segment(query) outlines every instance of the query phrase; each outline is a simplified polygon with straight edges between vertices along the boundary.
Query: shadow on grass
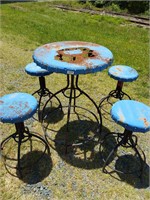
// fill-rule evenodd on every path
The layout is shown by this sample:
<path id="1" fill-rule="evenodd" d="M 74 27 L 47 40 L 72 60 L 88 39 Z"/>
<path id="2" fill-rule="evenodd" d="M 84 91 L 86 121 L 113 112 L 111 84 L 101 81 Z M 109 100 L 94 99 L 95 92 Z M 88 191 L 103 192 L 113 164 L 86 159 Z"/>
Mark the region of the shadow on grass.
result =
<path id="1" fill-rule="evenodd" d="M 24 182 L 30 184 L 35 184 L 42 181 L 45 178 L 49 175 L 52 169 L 52 161 L 50 155 L 41 151 L 35 151 L 37 150 L 30 152 L 26 154 L 21 158 L 21 162 L 26 163 L 27 166 L 31 166 L 30 167 L 26 167 L 22 169 L 21 170 L 22 176 L 20 176 L 19 172 L 17 169 L 16 173 L 19 178 L 20 179 Z M 38 162 L 35 163 L 35 159 L 37 161 L 38 159 Z"/>
<path id="2" fill-rule="evenodd" d="M 64 115 L 64 111 L 63 113 L 62 109 L 55 107 L 46 107 L 44 111 L 44 114 L 42 111 L 40 115 L 44 118 L 44 123 L 48 124 L 47 125 L 51 123 L 55 124 L 56 123 L 63 119 Z"/>
<path id="3" fill-rule="evenodd" d="M 138 177 L 137 169 L 138 171 L 139 165 L 137 161 L 136 162 L 136 157 L 132 155 L 121 156 L 116 162 L 116 166 L 114 167 L 118 170 L 120 170 L 124 173 L 117 173 L 121 181 L 123 181 L 131 185 L 136 188 L 140 189 L 144 188 L 148 188 L 150 183 L 149 180 L 149 175 L 150 167 L 146 164 L 148 163 L 143 163 L 144 166 L 142 175 L 141 179 L 140 177 Z M 126 171 L 130 169 L 129 168 L 133 169 L 137 170 L 131 174 L 126 174 Z"/>
<path id="4" fill-rule="evenodd" d="M 105 136 L 101 139 L 103 139 L 101 143 L 100 144 L 100 149 L 99 147 L 101 158 L 103 160 L 103 164 L 107 158 L 112 150 L 116 145 L 117 144 L 115 135 L 112 134 L 115 132 L 111 132 L 103 131 L 103 136 Z M 109 158 L 108 162 L 108 166 L 111 163 L 116 155 L 114 154 Z"/>
<path id="5" fill-rule="evenodd" d="M 76 120 L 69 123 L 69 132 L 67 140 L 67 146 L 68 144 L 67 150 L 67 154 L 65 154 L 65 143 L 62 145 L 56 143 L 56 150 L 61 158 L 67 162 L 68 163 L 76 167 L 81 168 L 88 169 L 92 169 L 101 168 L 103 164 L 100 153 L 99 148 L 99 141 L 98 143 L 95 139 L 93 140 L 89 140 L 90 136 L 91 138 L 95 135 L 98 136 L 97 129 L 97 123 L 92 121 L 86 120 Z M 65 124 L 58 132 L 56 136 L 56 141 L 60 141 L 63 138 L 65 138 L 66 131 L 67 125 Z M 107 128 L 103 127 L 103 133 L 110 131 Z M 85 142 L 84 141 L 88 139 L 88 140 L 89 141 Z"/>
<path id="6" fill-rule="evenodd" d="M 56 107 L 46 107 L 44 111 L 44 114 L 42 109 L 38 110 L 37 111 L 34 115 L 33 118 L 35 121 L 43 122 L 43 118 L 44 119 L 44 123 L 51 124 L 53 123 L 54 124 L 60 121 L 60 119 L 61 121 L 64 115 L 63 111 L 60 108 Z"/>

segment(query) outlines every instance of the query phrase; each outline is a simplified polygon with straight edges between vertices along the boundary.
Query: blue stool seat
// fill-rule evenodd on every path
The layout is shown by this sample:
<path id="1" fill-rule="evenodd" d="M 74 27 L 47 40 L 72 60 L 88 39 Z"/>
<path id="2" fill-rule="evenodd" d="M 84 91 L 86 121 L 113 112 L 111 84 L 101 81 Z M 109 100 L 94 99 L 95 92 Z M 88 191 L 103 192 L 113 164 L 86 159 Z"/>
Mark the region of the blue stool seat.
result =
<path id="1" fill-rule="evenodd" d="M 132 100 L 122 100 L 117 102 L 112 106 L 111 113 L 112 119 L 116 122 L 122 126 L 126 129 L 135 132 L 146 132 L 150 130 L 150 107 L 140 102 Z"/>
<path id="2" fill-rule="evenodd" d="M 123 65 L 118 65 L 110 67 L 108 73 L 110 76 L 111 77 L 116 80 L 124 82 L 131 82 L 137 79 L 138 77 L 138 72 L 134 69 L 131 67 Z"/>
<path id="3" fill-rule="evenodd" d="M 47 70 L 42 68 L 35 63 L 33 62 L 31 63 L 29 63 L 25 68 L 26 73 L 32 76 L 45 76 L 50 74 L 54 72 L 51 72 Z"/>
<path id="4" fill-rule="evenodd" d="M 105 100 L 110 104 L 112 104 L 109 100 L 111 97 L 122 100 L 123 99 L 126 97 L 129 99 L 131 99 L 131 97 L 121 89 L 123 89 L 123 83 L 126 82 L 131 82 L 137 79 L 138 77 L 138 72 L 134 69 L 131 67 L 123 65 L 117 65 L 115 66 L 110 67 L 108 72 L 109 76 L 116 80 L 117 80 L 117 82 L 116 89 L 111 91 L 110 91 L 108 95 L 101 99 L 99 106 L 100 107 L 102 108 L 103 105 L 102 105 Z"/>
<path id="5" fill-rule="evenodd" d="M 4 123 L 17 123 L 22 122 L 27 119 L 33 116 L 37 109 L 38 105 L 37 100 L 31 95 L 26 93 L 22 93 L 18 92 L 18 93 L 7 94 L 0 98 L 0 121 Z"/>

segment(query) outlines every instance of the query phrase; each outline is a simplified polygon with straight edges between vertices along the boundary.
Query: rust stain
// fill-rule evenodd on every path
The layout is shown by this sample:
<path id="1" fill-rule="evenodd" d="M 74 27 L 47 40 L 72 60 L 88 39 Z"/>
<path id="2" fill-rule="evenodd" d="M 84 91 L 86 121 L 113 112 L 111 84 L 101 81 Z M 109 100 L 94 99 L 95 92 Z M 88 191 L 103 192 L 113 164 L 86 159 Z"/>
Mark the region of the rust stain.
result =
<path id="1" fill-rule="evenodd" d="M 104 58 L 99 55 L 101 54 L 98 54 L 97 58 L 107 63 L 110 63 L 108 62 L 112 61 L 112 59 Z"/>
<path id="2" fill-rule="evenodd" d="M 124 116 L 122 115 L 119 116 L 120 119 L 119 120 L 120 122 L 124 122 Z"/>
<path id="3" fill-rule="evenodd" d="M 27 112 L 26 114 L 30 114 L 32 111 L 31 107 Z"/>
<path id="4" fill-rule="evenodd" d="M 37 51 L 35 55 L 38 56 L 44 56 L 45 53 L 48 52 L 50 53 L 51 50 L 55 50 L 57 54 L 54 58 L 56 60 L 58 60 L 62 62 L 66 62 L 72 64 L 83 65 L 87 67 L 88 68 L 92 68 L 94 64 L 92 61 L 90 63 L 90 59 L 97 59 L 102 61 L 108 64 L 108 63 L 112 61 L 112 60 L 108 58 L 104 58 L 96 51 L 88 48 L 85 46 L 90 46 L 101 47 L 99 46 L 101 45 L 92 43 L 79 41 L 68 41 L 64 42 L 57 42 L 46 44 L 42 46 L 43 50 L 44 51 Z M 64 51 L 73 51 L 75 50 L 79 50 L 82 52 L 78 53 L 75 53 L 69 54 Z M 65 47 L 68 46 L 68 48 Z M 97 67 L 99 66 L 94 66 Z M 44 64 L 45 66 L 45 63 Z"/>
<path id="5" fill-rule="evenodd" d="M 119 71 L 121 71 L 123 70 L 117 67 L 116 69 Z"/>
<path id="6" fill-rule="evenodd" d="M 24 104 L 25 108 L 28 108 L 29 107 L 28 102 L 25 102 L 25 106 Z"/>
<path id="7" fill-rule="evenodd" d="M 20 117 L 24 116 L 23 115 L 23 112 L 21 112 L 25 109 L 29 108 L 28 102 L 22 103 L 21 101 L 17 103 L 19 104 L 16 106 L 14 106 L 10 105 L 9 108 L 12 108 L 15 113 Z M 25 114 L 29 114 L 32 110 L 33 109 L 29 109 Z"/>
<path id="8" fill-rule="evenodd" d="M 92 43 L 85 42 L 79 41 L 68 41 L 64 42 L 58 42 L 54 43 L 56 42 L 52 43 L 46 44 L 41 47 L 44 47 L 42 48 L 46 50 L 57 49 L 61 49 L 62 47 L 63 46 L 67 46 L 65 45 L 72 46 L 78 46 L 76 47 L 80 46 L 84 46 L 86 45 L 90 46 L 88 45 L 93 46 L 100 46 L 100 45 Z"/>
<path id="9" fill-rule="evenodd" d="M 100 46 L 100 45 L 92 43 L 80 41 L 68 41 L 63 43 L 65 44 L 63 45 L 71 45 L 75 46 L 73 45 L 80 46 L 87 46 L 85 45 L 90 46 L 88 45 L 93 46 Z"/>
<path id="10" fill-rule="evenodd" d="M 143 121 L 145 126 L 148 127 L 150 125 L 150 121 L 149 123 L 146 118 L 141 118 L 139 119 Z"/>
<path id="11" fill-rule="evenodd" d="M 119 121 L 123 123 L 125 119 L 125 118 L 121 110 L 120 109 L 118 114 L 119 116 Z"/>
<path id="12" fill-rule="evenodd" d="M 51 45 L 49 44 L 45 44 L 44 46 L 43 44 L 43 49 L 50 50 L 51 49 Z"/>
<path id="13" fill-rule="evenodd" d="M 55 57 L 56 60 L 62 60 L 60 61 L 65 62 L 77 64 L 83 64 L 84 61 L 89 58 L 91 59 L 94 58 L 98 58 L 98 53 L 95 51 L 88 49 L 90 48 L 81 47 L 77 47 L 79 48 L 73 47 L 75 48 L 71 48 L 61 49 L 57 51 L 57 55 Z M 64 52 L 67 51 L 73 51 L 75 50 L 79 50 L 82 52 L 78 54 L 68 54 Z"/>
<path id="14" fill-rule="evenodd" d="M 55 49 L 59 49 L 63 46 L 58 44 L 60 43 L 49 43 L 51 44 L 46 44 L 42 46 L 44 48 L 42 49 L 48 50 Z"/>
<path id="15" fill-rule="evenodd" d="M 15 107 L 10 105 L 9 108 L 13 108 Z"/>

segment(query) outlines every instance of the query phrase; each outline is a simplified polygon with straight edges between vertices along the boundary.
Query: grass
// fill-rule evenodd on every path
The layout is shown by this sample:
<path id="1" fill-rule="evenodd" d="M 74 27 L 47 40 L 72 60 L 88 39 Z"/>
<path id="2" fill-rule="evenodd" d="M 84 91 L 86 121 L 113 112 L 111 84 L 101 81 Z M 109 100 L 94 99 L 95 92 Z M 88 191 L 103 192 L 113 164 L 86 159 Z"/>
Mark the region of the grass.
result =
<path id="1" fill-rule="evenodd" d="M 30 62 L 32 62 L 32 55 L 34 50 L 39 46 L 50 42 L 72 40 L 87 41 L 100 44 L 109 48 L 114 53 L 114 61 L 113 65 L 118 64 L 125 64 L 133 67 L 139 72 L 139 78 L 134 82 L 125 84 L 124 90 L 131 95 L 133 99 L 141 101 L 149 105 L 149 40 L 149 30 L 134 26 L 124 20 L 117 18 L 77 13 L 55 9 L 50 7 L 51 3 L 14 3 L 10 4 L 1 5 L 1 95 L 8 93 L 19 91 L 31 93 L 38 88 L 38 82 L 37 78 L 31 77 L 24 73 L 24 67 Z M 51 148 L 51 156 L 48 166 L 44 168 L 45 165 L 41 163 L 48 175 L 43 179 L 39 179 L 46 188 L 53 193 L 51 199 L 108 199 L 149 199 L 149 193 L 145 186 L 139 187 L 140 183 L 138 178 L 130 178 L 115 176 L 122 180 L 119 181 L 109 175 L 103 174 L 101 170 L 101 162 L 95 149 L 95 159 L 92 161 L 90 150 L 88 150 L 89 156 L 89 161 L 85 162 L 81 156 L 73 156 L 70 161 L 70 155 L 66 156 L 58 149 L 55 151 Z M 27 183 L 31 183 L 30 176 L 26 176 L 25 180 L 18 179 L 10 175 L 6 170 L 2 162 L 0 163 L 1 173 L 1 181 L 0 185 L 1 191 L 1 199 L 47 199 L 42 193 L 38 192 L 27 190 Z M 109 90 L 115 88 L 116 82 L 107 75 L 107 69 L 101 73 L 91 74 L 80 77 L 80 87 L 89 93 L 98 104 L 100 98 L 108 94 Z M 47 86 L 53 93 L 66 84 L 66 75 L 54 74 L 46 78 Z M 148 156 L 150 151 L 147 147 L 149 138 L 149 134 L 138 134 L 140 145 L 143 149 L 147 157 L 147 162 L 150 162 Z M 1 134 L 1 140 L 14 131 L 14 127 L 9 124 L 1 124 L 2 129 Z M 114 131 L 121 128 L 104 119 L 104 126 L 107 131 Z M 27 122 L 32 130 L 42 133 L 42 130 L 38 122 Z M 64 131 L 65 125 L 61 120 L 57 127 L 55 123 L 54 126 L 58 131 L 58 135 Z M 91 109 L 87 102 L 87 107 Z M 145 176 L 146 183 L 148 177 Z"/>

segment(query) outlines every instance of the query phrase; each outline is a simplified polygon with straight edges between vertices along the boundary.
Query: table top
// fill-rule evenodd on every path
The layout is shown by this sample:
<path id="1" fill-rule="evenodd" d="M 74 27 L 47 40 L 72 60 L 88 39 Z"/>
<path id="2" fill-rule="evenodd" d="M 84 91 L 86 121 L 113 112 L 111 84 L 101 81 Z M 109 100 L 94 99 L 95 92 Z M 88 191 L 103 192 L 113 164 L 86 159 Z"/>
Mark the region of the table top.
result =
<path id="1" fill-rule="evenodd" d="M 71 74 L 75 75 L 82 74 L 93 73 L 104 70 L 106 68 L 112 64 L 113 60 L 113 55 L 111 51 L 107 48 L 98 44 L 91 43 L 87 42 L 75 41 L 66 41 L 62 42 L 58 42 L 46 44 L 37 48 L 34 52 L 33 55 L 33 59 L 36 64 L 45 69 L 53 72 L 67 74 Z"/>

